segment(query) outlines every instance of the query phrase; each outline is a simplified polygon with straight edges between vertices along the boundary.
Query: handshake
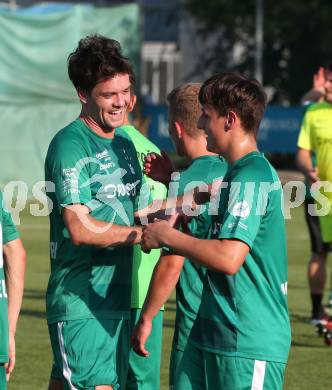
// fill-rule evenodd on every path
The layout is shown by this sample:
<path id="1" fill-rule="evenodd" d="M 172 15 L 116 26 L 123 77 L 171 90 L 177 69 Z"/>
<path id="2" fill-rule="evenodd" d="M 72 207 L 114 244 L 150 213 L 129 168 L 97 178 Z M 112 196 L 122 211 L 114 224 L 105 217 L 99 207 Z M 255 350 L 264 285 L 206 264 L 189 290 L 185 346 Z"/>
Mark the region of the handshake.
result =
<path id="1" fill-rule="evenodd" d="M 198 186 L 194 187 L 189 191 L 174 199 L 160 200 L 154 201 L 148 208 L 138 212 L 137 215 L 141 222 L 143 217 L 152 222 L 144 225 L 142 229 L 141 244 L 142 249 L 145 253 L 149 253 L 151 249 L 160 248 L 164 246 L 168 247 L 170 237 L 174 235 L 175 229 L 180 230 L 185 233 L 190 234 L 189 223 L 195 213 L 202 204 L 209 202 L 212 195 L 216 188 L 219 188 L 221 181 L 217 180 L 203 189 Z M 146 156 L 143 170 L 145 174 L 154 180 L 162 183 L 168 187 L 172 179 L 172 175 L 175 171 L 171 161 L 165 152 L 161 152 L 161 155 L 155 153 L 151 153 Z M 155 204 L 158 203 L 158 211 L 154 213 L 150 211 L 156 209 Z M 170 209 L 169 205 L 172 205 Z"/>

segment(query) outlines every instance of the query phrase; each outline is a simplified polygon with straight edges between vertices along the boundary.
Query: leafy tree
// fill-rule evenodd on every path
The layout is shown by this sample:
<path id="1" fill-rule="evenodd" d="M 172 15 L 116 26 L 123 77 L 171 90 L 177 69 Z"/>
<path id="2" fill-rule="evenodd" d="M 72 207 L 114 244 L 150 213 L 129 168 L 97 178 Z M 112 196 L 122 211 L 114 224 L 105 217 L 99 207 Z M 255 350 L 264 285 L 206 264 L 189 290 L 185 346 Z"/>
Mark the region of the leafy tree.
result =
<path id="1" fill-rule="evenodd" d="M 288 101 L 293 104 L 297 104 L 303 93 L 311 87 L 313 73 L 328 60 L 332 57 L 332 0 L 264 0 L 264 31 L 263 72 L 264 84 L 274 87 L 283 101 Z M 253 77 L 254 71 L 255 39 L 255 0 L 242 0 L 238 1 L 230 0 L 185 0 L 185 5 L 189 11 L 199 23 L 199 34 L 205 39 L 213 35 L 214 42 L 211 49 L 207 49 L 203 61 L 215 71 L 229 70 L 228 56 L 235 44 L 240 44 L 242 51 L 239 60 L 235 65 L 231 65 L 231 69 L 242 71 Z"/>

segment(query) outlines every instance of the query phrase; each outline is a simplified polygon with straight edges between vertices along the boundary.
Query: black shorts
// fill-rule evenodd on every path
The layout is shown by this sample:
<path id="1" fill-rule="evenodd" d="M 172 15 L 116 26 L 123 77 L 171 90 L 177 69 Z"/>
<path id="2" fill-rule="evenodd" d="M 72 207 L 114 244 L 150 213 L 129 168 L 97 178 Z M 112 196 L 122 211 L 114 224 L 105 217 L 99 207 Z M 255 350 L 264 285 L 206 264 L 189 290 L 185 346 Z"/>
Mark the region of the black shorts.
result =
<path id="1" fill-rule="evenodd" d="M 329 243 L 325 243 L 322 241 L 322 237 L 320 228 L 319 217 L 315 215 L 310 215 L 308 212 L 308 205 L 314 204 L 314 200 L 309 200 L 305 199 L 305 217 L 310 237 L 311 249 L 312 253 L 320 254 L 327 253 L 331 251 L 331 247 Z"/>

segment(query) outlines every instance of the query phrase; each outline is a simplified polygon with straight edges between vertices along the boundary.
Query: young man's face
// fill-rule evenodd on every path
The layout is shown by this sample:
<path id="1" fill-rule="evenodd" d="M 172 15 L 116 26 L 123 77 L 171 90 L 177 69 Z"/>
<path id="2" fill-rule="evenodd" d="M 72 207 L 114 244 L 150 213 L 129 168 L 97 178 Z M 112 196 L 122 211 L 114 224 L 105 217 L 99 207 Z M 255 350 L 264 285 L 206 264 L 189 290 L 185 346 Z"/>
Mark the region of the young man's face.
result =
<path id="1" fill-rule="evenodd" d="M 131 97 L 131 86 L 129 76 L 128 74 L 118 74 L 111 78 L 107 79 L 98 83 L 86 97 L 86 114 L 105 132 L 110 132 L 114 130 L 114 128 L 122 126 L 124 121 L 125 117 Z"/>
<path id="2" fill-rule="evenodd" d="M 222 148 L 223 144 L 222 140 L 224 132 L 225 122 L 225 118 L 221 116 L 211 107 L 207 106 L 202 106 L 202 113 L 198 121 L 197 127 L 204 130 L 207 135 L 207 150 L 211 152 L 222 154 Z"/>
<path id="3" fill-rule="evenodd" d="M 325 86 L 324 84 L 325 90 L 325 100 L 329 102 L 330 103 L 332 103 L 332 71 L 325 69 L 324 73 L 325 77 Z"/>

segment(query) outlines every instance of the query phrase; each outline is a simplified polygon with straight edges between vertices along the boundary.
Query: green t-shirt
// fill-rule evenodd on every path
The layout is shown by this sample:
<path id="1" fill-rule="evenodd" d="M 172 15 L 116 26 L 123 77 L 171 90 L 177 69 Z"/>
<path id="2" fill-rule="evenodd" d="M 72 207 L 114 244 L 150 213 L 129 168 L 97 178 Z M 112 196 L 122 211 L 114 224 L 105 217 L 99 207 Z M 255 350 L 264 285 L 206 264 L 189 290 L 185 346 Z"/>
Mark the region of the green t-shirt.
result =
<path id="1" fill-rule="evenodd" d="M 4 271 L 3 245 L 13 240 L 17 239 L 19 235 L 13 222 L 10 213 L 4 208 L 3 199 L 2 193 L 0 191 L 0 202 L 1 206 L 0 213 L 0 249 L 1 247 L 0 256 L 0 363 L 8 362 L 8 348 L 9 342 L 8 335 L 9 331 L 8 326 L 8 299 L 7 295 Z"/>
<path id="2" fill-rule="evenodd" d="M 288 278 L 285 227 L 282 206 L 283 201 L 281 184 L 275 171 L 263 155 L 258 152 L 252 152 L 235 162 L 229 169 L 223 181 L 229 185 L 221 190 L 218 216 L 213 217 L 211 239 L 236 239 L 244 242 L 251 248 L 244 263 L 235 275 L 228 275 L 210 270 L 207 271 L 200 309 L 189 340 L 202 349 L 219 354 L 268 361 L 287 362 L 291 338 L 287 299 L 287 282 Z"/>
<path id="3" fill-rule="evenodd" d="M 49 323 L 67 320 L 90 318 L 129 318 L 131 285 L 133 246 L 124 246 L 101 248 L 85 245 L 75 246 L 70 239 L 62 218 L 62 209 L 65 205 L 81 203 L 90 208 L 90 215 L 99 220 L 121 225 L 132 226 L 134 222 L 134 211 L 147 205 L 149 195 L 141 190 L 143 182 L 141 171 L 133 144 L 126 134 L 120 129 L 116 129 L 114 139 L 105 138 L 96 134 L 79 119 L 77 119 L 59 132 L 53 139 L 49 147 L 45 164 L 45 175 L 46 181 L 54 182 L 55 190 L 48 186 L 47 192 L 53 204 L 50 216 L 50 244 L 51 272 L 46 297 L 47 318 Z"/>
<path id="4" fill-rule="evenodd" d="M 131 308 L 142 308 L 146 296 L 153 270 L 160 256 L 160 249 L 154 249 L 148 254 L 141 251 L 140 245 L 135 245 L 134 250 L 132 281 Z M 135 147 L 141 168 L 143 169 L 144 159 L 147 154 L 153 152 L 160 154 L 160 150 L 142 134 L 131 125 L 127 125 L 120 128 L 129 136 Z M 152 200 L 165 198 L 167 194 L 167 190 L 164 185 L 144 175 L 144 179 L 150 188 Z"/>
<path id="5" fill-rule="evenodd" d="M 174 343 L 177 349 L 183 350 L 187 344 L 190 332 L 199 308 L 203 286 L 203 280 L 206 272 L 205 268 L 193 263 L 189 259 L 185 259 L 184 265 L 176 289 L 176 318 L 174 336 Z M 206 155 L 194 159 L 186 170 L 182 171 L 179 178 L 179 186 L 178 190 L 179 196 L 195 187 L 201 182 L 207 184 L 212 183 L 215 179 L 224 177 L 227 169 L 227 164 L 221 157 L 212 155 Z M 192 233 L 196 238 L 207 239 L 211 224 L 211 217 L 208 212 L 208 206 L 204 212 L 192 220 L 189 227 Z"/>

